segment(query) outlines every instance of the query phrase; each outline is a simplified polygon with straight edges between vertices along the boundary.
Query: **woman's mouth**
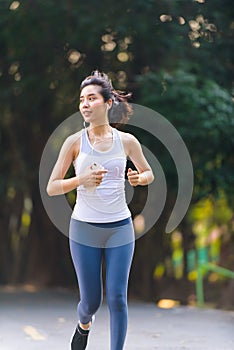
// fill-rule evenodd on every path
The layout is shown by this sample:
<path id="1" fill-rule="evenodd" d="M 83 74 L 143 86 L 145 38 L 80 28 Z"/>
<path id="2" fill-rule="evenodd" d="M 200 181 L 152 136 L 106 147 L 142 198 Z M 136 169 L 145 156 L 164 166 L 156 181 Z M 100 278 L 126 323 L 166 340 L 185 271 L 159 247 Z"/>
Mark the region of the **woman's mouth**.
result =
<path id="1" fill-rule="evenodd" d="M 82 110 L 82 114 L 85 116 L 90 116 L 91 115 L 91 111 L 85 110 L 83 112 Z"/>

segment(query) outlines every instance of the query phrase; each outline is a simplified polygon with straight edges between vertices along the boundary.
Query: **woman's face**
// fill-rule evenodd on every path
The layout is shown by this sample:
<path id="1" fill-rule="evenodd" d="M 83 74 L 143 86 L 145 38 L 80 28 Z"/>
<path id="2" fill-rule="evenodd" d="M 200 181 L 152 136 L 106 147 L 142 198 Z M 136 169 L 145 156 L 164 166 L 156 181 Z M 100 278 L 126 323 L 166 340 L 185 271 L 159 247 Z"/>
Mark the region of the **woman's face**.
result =
<path id="1" fill-rule="evenodd" d="M 104 102 L 104 98 L 100 93 L 101 86 L 100 88 L 98 85 L 88 85 L 81 90 L 79 108 L 82 115 L 86 123 L 99 124 L 105 123 L 108 119 L 107 114 L 107 103 Z"/>

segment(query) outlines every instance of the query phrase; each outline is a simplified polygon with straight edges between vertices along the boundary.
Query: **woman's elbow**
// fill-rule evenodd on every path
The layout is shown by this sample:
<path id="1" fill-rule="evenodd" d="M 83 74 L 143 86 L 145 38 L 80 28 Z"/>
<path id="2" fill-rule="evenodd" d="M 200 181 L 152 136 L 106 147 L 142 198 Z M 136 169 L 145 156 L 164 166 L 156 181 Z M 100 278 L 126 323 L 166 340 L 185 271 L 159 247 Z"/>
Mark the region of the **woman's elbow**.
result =
<path id="1" fill-rule="evenodd" d="M 49 183 L 46 188 L 46 193 L 47 191 L 48 196 L 52 196 L 55 195 L 55 194 L 50 183 Z"/>
<path id="2" fill-rule="evenodd" d="M 149 181 L 149 185 L 150 184 L 154 181 L 154 175 L 152 171 L 151 174 Z"/>

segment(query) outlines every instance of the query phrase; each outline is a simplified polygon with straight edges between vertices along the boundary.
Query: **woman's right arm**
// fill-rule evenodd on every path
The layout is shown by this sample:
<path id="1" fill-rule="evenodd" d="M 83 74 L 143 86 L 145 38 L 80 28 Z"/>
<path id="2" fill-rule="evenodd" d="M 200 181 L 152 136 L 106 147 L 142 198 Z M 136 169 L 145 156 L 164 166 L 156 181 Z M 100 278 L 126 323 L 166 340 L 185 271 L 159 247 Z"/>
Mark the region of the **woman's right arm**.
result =
<path id="1" fill-rule="evenodd" d="M 65 179 L 64 178 L 70 166 L 74 159 L 78 156 L 79 152 L 80 144 L 80 138 L 76 133 L 66 139 L 61 149 L 59 156 L 53 169 L 46 189 L 49 196 L 59 195 L 64 194 L 71 191 L 75 189 L 81 185 L 88 187 L 99 186 L 103 180 L 104 176 L 107 172 L 107 170 L 102 168 L 100 169 L 93 168 L 94 163 L 89 165 L 80 176 L 75 176 L 71 178 Z"/>
<path id="2" fill-rule="evenodd" d="M 65 176 L 71 164 L 77 155 L 77 150 L 79 147 L 79 140 L 75 139 L 74 134 L 66 139 L 60 151 L 58 158 L 54 167 L 47 185 L 47 192 L 49 196 L 64 194 L 73 190 L 79 186 L 79 177 L 77 176 L 68 179 L 64 179 Z"/>

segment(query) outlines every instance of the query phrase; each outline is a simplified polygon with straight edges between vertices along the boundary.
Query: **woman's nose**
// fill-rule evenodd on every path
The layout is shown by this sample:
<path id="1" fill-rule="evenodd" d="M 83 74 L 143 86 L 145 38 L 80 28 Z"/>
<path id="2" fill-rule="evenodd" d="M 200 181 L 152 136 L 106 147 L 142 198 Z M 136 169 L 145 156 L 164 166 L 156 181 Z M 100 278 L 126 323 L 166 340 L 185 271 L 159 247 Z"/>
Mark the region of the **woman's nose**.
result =
<path id="1" fill-rule="evenodd" d="M 88 107 L 89 106 L 89 102 L 88 99 L 84 99 L 82 103 L 83 108 L 84 107 Z"/>

